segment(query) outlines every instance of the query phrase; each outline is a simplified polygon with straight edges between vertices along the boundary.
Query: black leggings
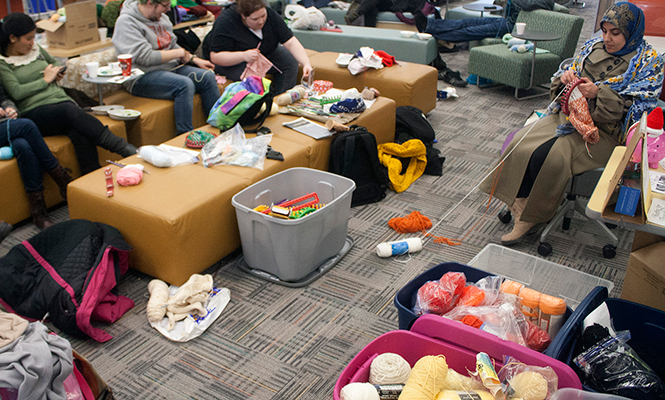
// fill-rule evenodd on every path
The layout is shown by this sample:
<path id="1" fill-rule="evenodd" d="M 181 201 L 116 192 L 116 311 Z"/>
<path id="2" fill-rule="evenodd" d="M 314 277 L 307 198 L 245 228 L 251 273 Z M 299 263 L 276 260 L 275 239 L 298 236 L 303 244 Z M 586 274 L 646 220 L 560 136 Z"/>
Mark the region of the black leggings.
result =
<path id="1" fill-rule="evenodd" d="M 101 167 L 99 163 L 97 151 L 97 144 L 103 132 L 107 129 L 98 119 L 82 110 L 79 106 L 69 100 L 58 103 L 45 105 L 37 107 L 21 115 L 31 120 L 35 123 L 44 137 L 49 136 L 66 135 L 72 141 L 82 174 L 85 174 Z"/>
<path id="2" fill-rule="evenodd" d="M 530 159 L 525 172 L 520 188 L 516 197 L 519 198 L 524 198 L 528 197 L 532 189 L 536 179 L 547 157 L 557 138 L 555 136 L 541 145 L 533 152 Z"/>

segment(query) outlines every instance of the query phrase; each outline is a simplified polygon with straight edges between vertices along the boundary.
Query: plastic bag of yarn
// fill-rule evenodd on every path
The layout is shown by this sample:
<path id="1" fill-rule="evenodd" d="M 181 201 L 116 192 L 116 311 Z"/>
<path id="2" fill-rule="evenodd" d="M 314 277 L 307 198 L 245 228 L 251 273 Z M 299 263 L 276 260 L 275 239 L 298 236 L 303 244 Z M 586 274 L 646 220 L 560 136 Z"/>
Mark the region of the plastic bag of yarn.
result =
<path id="1" fill-rule="evenodd" d="M 499 276 L 489 276 L 479 280 L 474 284 L 470 284 L 464 287 L 456 304 L 456 306 L 485 306 L 494 305 L 501 301 L 501 285 L 503 278 Z"/>
<path id="2" fill-rule="evenodd" d="M 237 123 L 234 127 L 224 132 L 206 144 L 201 151 L 200 156 L 204 166 L 209 167 L 217 165 L 231 165 L 256 168 L 262 170 L 264 165 L 267 149 L 273 135 L 271 134 L 260 135 L 253 138 L 247 139 L 241 125 Z"/>
<path id="3" fill-rule="evenodd" d="M 198 153 L 195 151 L 176 147 L 164 144 L 160 144 L 159 146 L 150 145 L 142 146 L 138 149 L 139 156 L 152 165 L 163 168 L 198 163 Z"/>
<path id="4" fill-rule="evenodd" d="M 517 343 L 523 346 L 527 346 L 526 337 L 528 326 L 525 318 L 519 309 L 512 304 L 508 303 L 504 303 L 497 306 L 480 306 L 476 307 L 468 306 L 457 306 L 443 316 L 458 321 L 469 322 L 473 321 L 478 323 L 472 325 L 486 332 L 491 333 L 503 339 Z M 475 318 L 464 318 L 470 316 Z"/>
<path id="5" fill-rule="evenodd" d="M 558 388 L 558 378 L 554 370 L 550 366 L 545 367 L 535 366 L 525 364 L 510 356 L 504 356 L 504 365 L 498 372 L 498 376 L 501 382 L 502 388 L 507 400 L 513 399 L 530 400 L 544 400 L 550 397 Z"/>
<path id="6" fill-rule="evenodd" d="M 627 342 L 631 339 L 630 331 L 620 331 L 614 336 L 607 336 L 573 359 L 574 363 L 581 369 L 583 376 L 583 383 L 600 392 L 614 394 L 636 400 L 657 399 L 665 399 L 665 383 L 659 377 L 637 354 Z"/>
<path id="7" fill-rule="evenodd" d="M 466 283 L 466 278 L 464 274 L 460 272 L 447 272 L 437 281 L 431 281 L 427 282 L 418 290 L 414 309 L 415 315 L 432 314 L 443 315 L 453 308 Z"/>

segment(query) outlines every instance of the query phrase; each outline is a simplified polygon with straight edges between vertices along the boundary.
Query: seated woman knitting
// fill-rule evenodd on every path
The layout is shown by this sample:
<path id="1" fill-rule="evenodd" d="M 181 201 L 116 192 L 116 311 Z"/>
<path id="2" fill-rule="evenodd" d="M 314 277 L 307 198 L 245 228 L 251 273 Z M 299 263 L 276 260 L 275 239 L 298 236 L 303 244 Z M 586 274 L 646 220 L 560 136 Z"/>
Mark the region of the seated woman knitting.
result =
<path id="1" fill-rule="evenodd" d="M 566 184 L 573 175 L 605 166 L 614 148 L 625 141 L 626 130 L 646 112 L 651 111 L 656 105 L 663 83 L 663 58 L 644 41 L 644 13 L 636 6 L 627 2 L 618 2 L 602 16 L 602 35 L 586 42 L 568 69 L 556 76 L 551 85 L 550 95 L 553 100 L 548 115 L 518 131 L 507 148 L 496 172 L 482 183 L 480 188 L 507 204 L 514 218 L 513 230 L 501 238 L 503 246 L 515 244 L 542 223 L 549 221 L 554 215 L 562 199 Z M 560 107 L 561 100 L 558 96 L 565 87 L 572 94 Z M 570 118 L 563 112 L 569 107 Z"/>
<path id="2" fill-rule="evenodd" d="M 0 31 L 0 78 L 4 87 L 9 95 L 16 103 L 21 116 L 34 122 L 43 136 L 67 135 L 74 145 L 82 175 L 100 167 L 96 145 L 125 157 L 135 154 L 137 149 L 123 139 L 115 135 L 95 117 L 82 110 L 64 91 L 57 83 L 65 76 L 61 67 L 55 66 L 56 60 L 34 42 L 36 31 L 36 25 L 30 17 L 22 13 L 11 13 L 2 20 Z"/>
<path id="3" fill-rule="evenodd" d="M 17 162 L 19 170 L 27 195 L 34 224 L 41 230 L 54 224 L 48 218 L 44 197 L 43 176 L 43 171 L 47 172 L 53 179 L 60 189 L 61 196 L 66 200 L 66 185 L 73 180 L 48 148 L 35 124 L 30 120 L 22 118 L 17 119 L 18 113 L 12 101 L 8 99 L 4 91 L 0 86 L 0 133 L 0 147 L 9 146 Z M 2 223 L 3 228 L 6 229 L 6 224 Z"/>
<path id="4" fill-rule="evenodd" d="M 212 30 L 203 41 L 203 57 L 216 65 L 215 72 L 231 80 L 239 81 L 247 65 L 255 66 L 259 64 L 267 65 L 266 71 L 273 76 L 271 91 L 275 94 L 283 93 L 297 84 L 298 64 L 303 65 L 303 78 L 308 78 L 312 69 L 310 61 L 304 48 L 280 16 L 268 6 L 265 0 L 238 0 L 224 11 L 215 22 Z"/>

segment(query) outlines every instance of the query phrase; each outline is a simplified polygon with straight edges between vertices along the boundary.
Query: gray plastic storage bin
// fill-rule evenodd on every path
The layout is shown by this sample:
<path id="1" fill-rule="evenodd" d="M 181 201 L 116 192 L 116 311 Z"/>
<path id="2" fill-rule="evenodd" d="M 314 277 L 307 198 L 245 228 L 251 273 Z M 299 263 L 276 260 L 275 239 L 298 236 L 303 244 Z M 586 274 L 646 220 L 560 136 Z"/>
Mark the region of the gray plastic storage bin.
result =
<path id="1" fill-rule="evenodd" d="M 241 191 L 232 197 L 232 203 L 235 208 L 242 245 L 244 261 L 249 267 L 267 272 L 284 281 L 296 281 L 306 276 L 316 269 L 321 263 L 339 253 L 345 245 L 347 233 L 352 193 L 356 186 L 353 180 L 332 173 L 306 168 L 291 168 L 264 179 Z M 263 205 L 269 206 L 274 203 L 297 198 L 314 192 L 317 193 L 320 202 L 326 206 L 300 219 L 283 219 L 259 213 L 253 210 L 256 206 Z"/>
<path id="2" fill-rule="evenodd" d="M 595 286 L 605 286 L 610 292 L 615 285 L 610 281 L 531 255 L 494 244 L 489 244 L 473 258 L 467 265 L 519 282 L 532 289 L 564 299 L 569 307 L 574 310 Z"/>

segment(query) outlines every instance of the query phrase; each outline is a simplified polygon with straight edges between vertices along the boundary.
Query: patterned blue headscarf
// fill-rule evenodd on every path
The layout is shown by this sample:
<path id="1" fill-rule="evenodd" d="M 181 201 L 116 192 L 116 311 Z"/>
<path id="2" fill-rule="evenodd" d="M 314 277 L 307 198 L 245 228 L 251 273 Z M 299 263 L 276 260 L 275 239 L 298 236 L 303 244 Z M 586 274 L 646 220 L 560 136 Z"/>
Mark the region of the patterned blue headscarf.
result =
<path id="1" fill-rule="evenodd" d="M 639 7 L 631 3 L 625 2 L 620 2 L 615 4 L 606 12 L 602 18 L 601 23 L 606 22 L 610 23 L 618 28 L 626 40 L 624 47 L 612 55 L 621 56 L 628 54 L 636 49 L 642 43 L 645 29 L 645 20 L 643 12 Z"/>

